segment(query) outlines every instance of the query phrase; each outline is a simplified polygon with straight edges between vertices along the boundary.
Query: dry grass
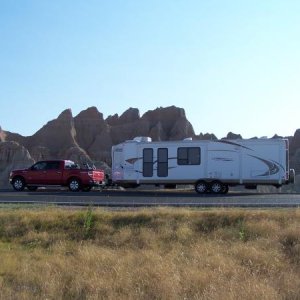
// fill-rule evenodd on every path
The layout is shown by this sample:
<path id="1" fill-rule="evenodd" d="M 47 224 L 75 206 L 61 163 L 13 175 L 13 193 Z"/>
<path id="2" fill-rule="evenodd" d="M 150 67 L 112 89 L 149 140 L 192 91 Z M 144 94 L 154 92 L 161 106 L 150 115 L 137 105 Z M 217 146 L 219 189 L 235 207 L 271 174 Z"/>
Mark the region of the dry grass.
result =
<path id="1" fill-rule="evenodd" d="M 131 212 L 109 212 L 91 208 L 83 211 L 72 211 L 52 208 L 34 210 L 8 210 L 0 212 L 0 299 L 7 299 L 300 299 L 300 210 L 276 210 L 256 211 L 234 210 L 215 210 L 203 211 L 171 209 L 146 210 Z"/>

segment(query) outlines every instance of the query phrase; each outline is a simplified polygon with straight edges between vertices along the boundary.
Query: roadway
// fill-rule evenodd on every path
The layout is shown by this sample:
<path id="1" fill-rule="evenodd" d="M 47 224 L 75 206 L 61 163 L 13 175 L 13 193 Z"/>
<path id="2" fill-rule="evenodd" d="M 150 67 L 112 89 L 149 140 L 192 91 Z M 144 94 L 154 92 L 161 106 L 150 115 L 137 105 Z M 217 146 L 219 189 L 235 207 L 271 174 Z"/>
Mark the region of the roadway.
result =
<path id="1" fill-rule="evenodd" d="M 161 190 L 106 190 L 101 191 L 97 190 L 93 190 L 89 192 L 71 192 L 65 189 L 46 189 L 33 192 L 28 191 L 16 192 L 11 189 L 3 190 L 0 190 L 0 203 L 5 204 L 40 204 L 53 205 L 76 206 L 90 206 L 88 205 L 103 207 L 118 207 L 122 208 L 171 206 L 172 207 L 234 207 L 257 208 L 263 208 L 272 207 L 277 208 L 300 207 L 300 194 L 278 193 L 230 192 L 225 195 L 214 195 L 210 194 L 204 195 L 199 195 L 193 191 Z"/>

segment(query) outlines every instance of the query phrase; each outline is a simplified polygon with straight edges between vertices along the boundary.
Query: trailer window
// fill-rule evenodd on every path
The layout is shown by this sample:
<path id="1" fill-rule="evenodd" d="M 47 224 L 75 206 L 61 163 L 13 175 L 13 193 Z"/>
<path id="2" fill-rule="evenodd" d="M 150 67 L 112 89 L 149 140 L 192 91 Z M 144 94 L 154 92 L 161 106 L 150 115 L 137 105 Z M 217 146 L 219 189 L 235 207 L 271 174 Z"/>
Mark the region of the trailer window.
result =
<path id="1" fill-rule="evenodd" d="M 177 153 L 177 164 L 180 165 L 199 165 L 200 163 L 200 148 L 198 147 L 179 147 Z"/>
<path id="2" fill-rule="evenodd" d="M 144 148 L 143 151 L 143 176 L 146 177 L 152 177 L 153 175 L 153 149 L 151 148 Z"/>
<path id="3" fill-rule="evenodd" d="M 167 177 L 168 175 L 168 149 L 166 148 L 159 148 L 157 154 L 158 158 L 157 165 L 157 176 L 160 177 Z"/>

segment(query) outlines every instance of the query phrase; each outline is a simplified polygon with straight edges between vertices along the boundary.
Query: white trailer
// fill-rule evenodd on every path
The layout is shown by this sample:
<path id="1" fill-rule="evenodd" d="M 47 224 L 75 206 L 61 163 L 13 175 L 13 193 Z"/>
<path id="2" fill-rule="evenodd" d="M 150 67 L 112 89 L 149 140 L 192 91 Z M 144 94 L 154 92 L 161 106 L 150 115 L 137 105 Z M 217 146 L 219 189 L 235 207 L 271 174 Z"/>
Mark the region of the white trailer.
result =
<path id="1" fill-rule="evenodd" d="M 112 147 L 112 182 L 125 187 L 133 187 L 143 184 L 168 185 L 187 184 L 193 184 L 197 193 L 227 193 L 229 186 L 243 185 L 247 188 L 254 188 L 258 185 L 272 185 L 276 187 L 280 187 L 285 184 L 294 183 L 294 170 L 289 170 L 289 145 L 287 139 L 208 140 L 197 140 L 187 139 L 180 141 L 163 141 L 153 142 L 147 137 L 138 137 Z"/>

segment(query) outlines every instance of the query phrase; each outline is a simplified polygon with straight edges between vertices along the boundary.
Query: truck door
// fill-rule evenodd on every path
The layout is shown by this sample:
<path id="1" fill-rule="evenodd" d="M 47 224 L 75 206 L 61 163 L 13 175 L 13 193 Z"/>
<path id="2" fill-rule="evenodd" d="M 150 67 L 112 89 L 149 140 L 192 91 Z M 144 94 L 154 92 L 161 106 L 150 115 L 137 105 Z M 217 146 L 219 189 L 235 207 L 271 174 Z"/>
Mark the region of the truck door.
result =
<path id="1" fill-rule="evenodd" d="M 45 184 L 50 185 L 61 185 L 62 181 L 62 176 L 63 162 L 55 161 L 49 161 L 46 166 L 45 183 Z"/>
<path id="2" fill-rule="evenodd" d="M 26 174 L 27 179 L 26 180 L 27 184 L 32 184 L 39 185 L 44 184 L 45 179 L 46 169 L 47 162 L 39 162 L 35 164 L 28 170 L 27 176 Z"/>

